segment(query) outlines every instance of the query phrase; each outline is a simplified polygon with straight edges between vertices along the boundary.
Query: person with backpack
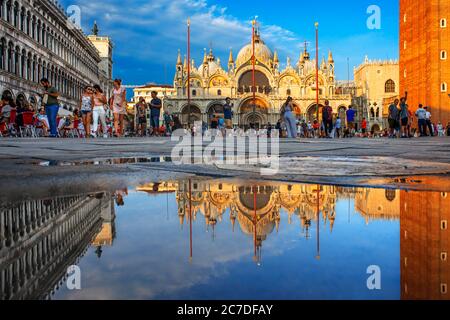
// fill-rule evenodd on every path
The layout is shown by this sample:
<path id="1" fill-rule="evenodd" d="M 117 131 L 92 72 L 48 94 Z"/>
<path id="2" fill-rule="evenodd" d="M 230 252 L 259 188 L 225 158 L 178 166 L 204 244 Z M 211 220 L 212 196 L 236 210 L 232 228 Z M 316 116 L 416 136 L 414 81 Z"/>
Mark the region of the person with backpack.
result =
<path id="1" fill-rule="evenodd" d="M 324 132 L 324 137 L 327 138 L 331 138 L 330 134 L 333 128 L 333 110 L 331 106 L 329 105 L 329 101 L 325 99 L 325 105 L 322 109 L 322 116 Z"/>

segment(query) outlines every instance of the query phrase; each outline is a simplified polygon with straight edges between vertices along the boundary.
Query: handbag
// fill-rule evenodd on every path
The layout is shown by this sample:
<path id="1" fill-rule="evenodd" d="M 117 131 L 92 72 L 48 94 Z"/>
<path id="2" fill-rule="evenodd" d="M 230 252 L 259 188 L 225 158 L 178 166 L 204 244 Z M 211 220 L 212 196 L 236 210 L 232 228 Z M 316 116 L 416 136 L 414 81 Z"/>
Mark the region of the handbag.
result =
<path id="1" fill-rule="evenodd" d="M 47 105 L 48 99 L 48 94 L 44 94 L 43 98 L 42 99 L 42 105 L 45 105 L 43 106 Z"/>

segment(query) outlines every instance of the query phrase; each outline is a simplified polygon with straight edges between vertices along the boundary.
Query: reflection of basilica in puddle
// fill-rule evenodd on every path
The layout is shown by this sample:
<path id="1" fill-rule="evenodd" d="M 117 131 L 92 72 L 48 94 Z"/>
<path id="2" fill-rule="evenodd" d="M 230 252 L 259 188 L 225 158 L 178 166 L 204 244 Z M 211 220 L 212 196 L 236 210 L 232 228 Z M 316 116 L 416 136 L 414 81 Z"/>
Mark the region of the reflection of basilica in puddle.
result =
<path id="1" fill-rule="evenodd" d="M 205 228 L 212 232 L 212 241 L 218 231 L 216 226 L 228 218 L 233 232 L 238 228 L 249 237 L 249 245 L 254 249 L 253 257 L 259 265 L 262 260 L 262 248 L 269 238 L 283 231 L 283 223 L 298 224 L 302 238 L 315 240 L 316 258 L 320 257 L 320 232 L 332 232 L 343 223 L 336 216 L 356 211 L 368 224 L 390 220 L 400 220 L 400 241 L 401 277 L 399 281 L 402 299 L 448 299 L 447 286 L 449 282 L 450 270 L 447 254 L 449 237 L 447 224 L 450 217 L 450 198 L 446 193 L 418 192 L 361 188 L 346 188 L 330 186 L 257 182 L 211 181 L 197 180 L 143 185 L 137 188 L 138 194 L 144 192 L 157 197 L 166 194 L 177 202 L 177 215 L 181 226 L 189 228 L 190 257 L 195 259 L 194 224 L 205 223 Z M 128 192 L 125 188 L 114 193 L 102 192 L 23 201 L 0 208 L 0 299 L 49 298 L 64 282 L 68 265 L 78 264 L 91 245 L 98 258 L 102 257 L 104 246 L 113 247 L 116 232 L 115 217 L 115 207 L 126 206 Z"/>
<path id="2" fill-rule="evenodd" d="M 289 225 L 299 220 L 302 235 L 307 239 L 311 238 L 311 227 L 320 230 L 317 226 L 319 222 L 329 226 L 329 232 L 333 232 L 336 216 L 336 201 L 343 198 L 354 199 L 356 209 L 365 219 L 368 224 L 371 220 L 384 219 L 392 220 L 399 219 L 400 211 L 400 191 L 375 189 L 355 188 L 344 188 L 332 186 L 298 184 L 264 183 L 259 182 L 255 184 L 218 181 L 195 180 L 177 183 L 171 182 L 160 184 L 150 184 L 136 188 L 138 191 L 147 192 L 153 194 L 160 192 L 171 192 L 176 194 L 180 224 L 195 222 L 199 213 L 204 219 L 207 230 L 211 227 L 214 239 L 216 223 L 229 218 L 234 232 L 236 221 L 241 231 L 253 238 L 253 242 L 255 255 L 254 259 L 260 264 L 262 244 L 274 230 L 279 231 L 282 211 L 287 215 Z M 317 258 L 320 258 L 320 233 L 316 231 L 317 249 Z"/>

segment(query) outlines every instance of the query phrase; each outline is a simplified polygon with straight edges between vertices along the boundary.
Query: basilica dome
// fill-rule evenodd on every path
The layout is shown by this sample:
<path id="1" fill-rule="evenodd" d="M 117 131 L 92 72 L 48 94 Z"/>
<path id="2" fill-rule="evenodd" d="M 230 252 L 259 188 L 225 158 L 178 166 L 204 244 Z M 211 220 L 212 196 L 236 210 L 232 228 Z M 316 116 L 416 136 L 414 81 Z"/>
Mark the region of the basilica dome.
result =
<path id="1" fill-rule="evenodd" d="M 273 60 L 273 54 L 269 47 L 265 45 L 265 43 L 260 39 L 259 35 L 255 35 L 255 55 L 257 59 L 267 65 L 269 65 L 269 62 Z M 239 52 L 237 56 L 236 62 L 236 66 L 238 67 L 243 64 L 244 64 L 251 59 L 253 50 L 252 43 L 250 43 L 243 47 Z"/>

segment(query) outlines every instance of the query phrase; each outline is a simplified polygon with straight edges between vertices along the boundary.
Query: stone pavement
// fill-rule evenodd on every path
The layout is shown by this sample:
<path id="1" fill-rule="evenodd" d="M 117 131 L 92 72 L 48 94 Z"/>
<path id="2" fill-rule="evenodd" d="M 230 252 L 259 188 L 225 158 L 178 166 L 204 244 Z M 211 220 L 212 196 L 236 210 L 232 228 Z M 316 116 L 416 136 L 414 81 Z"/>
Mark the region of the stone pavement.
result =
<path id="1" fill-rule="evenodd" d="M 56 139 L 42 138 L 38 139 L 0 138 L 0 186 L 5 184 L 19 186 L 18 180 L 23 184 L 44 182 L 50 179 L 64 178 L 67 182 L 79 179 L 81 184 L 86 177 L 91 178 L 103 174 L 102 179 L 124 176 L 136 178 L 144 176 L 148 179 L 158 180 L 170 177 L 189 174 L 222 177 L 254 179 L 268 179 L 316 183 L 351 184 L 371 184 L 376 176 L 380 185 L 395 185 L 394 177 L 439 175 L 440 179 L 436 185 L 447 186 L 444 182 L 450 175 L 450 137 L 441 138 L 385 139 L 358 139 L 326 140 L 310 139 L 296 140 L 284 139 L 280 140 L 280 170 L 277 175 L 270 177 L 260 177 L 258 168 L 250 166 L 225 166 L 185 165 L 177 166 L 169 162 L 149 161 L 129 161 L 123 159 L 132 157 L 141 158 L 169 156 L 176 143 L 167 138 L 78 139 Z M 111 159 L 115 159 L 115 163 L 111 165 Z"/>

